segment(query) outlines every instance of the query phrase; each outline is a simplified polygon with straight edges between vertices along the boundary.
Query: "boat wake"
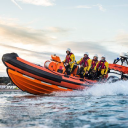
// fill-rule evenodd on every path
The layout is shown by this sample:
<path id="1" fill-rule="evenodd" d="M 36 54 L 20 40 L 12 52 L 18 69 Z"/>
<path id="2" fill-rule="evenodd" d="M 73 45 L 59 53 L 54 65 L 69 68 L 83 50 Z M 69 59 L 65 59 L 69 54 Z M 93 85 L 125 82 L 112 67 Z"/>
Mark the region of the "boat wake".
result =
<path id="1" fill-rule="evenodd" d="M 86 90 L 80 91 L 64 92 L 55 92 L 54 95 L 57 96 L 75 96 L 73 97 L 80 96 L 105 96 L 109 95 L 107 96 L 112 95 L 128 95 L 128 81 L 117 81 L 119 82 L 111 83 L 107 83 L 97 84 L 90 88 Z"/>

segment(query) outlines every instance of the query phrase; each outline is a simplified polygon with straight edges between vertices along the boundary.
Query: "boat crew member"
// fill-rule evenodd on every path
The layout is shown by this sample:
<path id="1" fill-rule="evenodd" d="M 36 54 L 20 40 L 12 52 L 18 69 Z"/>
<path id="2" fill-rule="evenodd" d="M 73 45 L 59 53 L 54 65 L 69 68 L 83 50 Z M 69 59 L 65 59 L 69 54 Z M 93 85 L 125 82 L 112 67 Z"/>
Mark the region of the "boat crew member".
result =
<path id="1" fill-rule="evenodd" d="M 77 64 L 81 65 L 80 66 L 80 74 L 79 72 L 80 76 L 81 77 L 83 78 L 84 76 L 87 77 L 88 77 L 88 73 L 91 67 L 91 59 L 89 57 L 89 53 L 87 52 L 85 52 L 84 55 L 85 56 L 78 61 L 77 60 Z"/>
<path id="2" fill-rule="evenodd" d="M 113 64 L 118 64 L 116 63 L 121 62 L 121 65 L 126 66 L 128 66 L 128 52 L 126 53 L 122 52 L 120 55 L 120 59 L 118 56 L 117 59 L 114 60 Z"/>
<path id="3" fill-rule="evenodd" d="M 107 78 L 107 76 L 109 64 L 106 60 L 106 57 L 103 55 L 101 58 L 101 59 L 98 63 L 96 67 L 97 73 L 97 77 Z"/>
<path id="4" fill-rule="evenodd" d="M 96 74 L 96 68 L 99 61 L 98 60 L 98 55 L 96 53 L 93 57 L 91 64 L 91 67 L 89 73 L 89 77 L 87 78 L 92 79 L 96 79 L 97 75 Z"/>
<path id="5" fill-rule="evenodd" d="M 65 66 L 67 75 L 70 75 L 72 71 L 75 61 L 75 55 L 72 53 L 70 48 L 69 47 L 66 51 L 67 54 L 65 60 L 63 62 Z"/>

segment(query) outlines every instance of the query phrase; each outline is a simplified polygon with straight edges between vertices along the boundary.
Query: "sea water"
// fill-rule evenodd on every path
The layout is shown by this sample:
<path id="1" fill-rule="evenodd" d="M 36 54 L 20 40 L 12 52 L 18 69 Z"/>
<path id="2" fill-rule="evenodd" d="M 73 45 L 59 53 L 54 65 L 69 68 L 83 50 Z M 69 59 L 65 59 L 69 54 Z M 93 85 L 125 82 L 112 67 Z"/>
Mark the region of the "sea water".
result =
<path id="1" fill-rule="evenodd" d="M 0 92 L 0 128 L 127 128 L 128 126 L 128 81 L 118 81 L 120 82 L 112 83 L 98 84 L 87 90 L 82 91 L 64 92 L 57 92 L 51 95 L 47 96 L 37 96 L 33 95 L 23 92 Z"/>

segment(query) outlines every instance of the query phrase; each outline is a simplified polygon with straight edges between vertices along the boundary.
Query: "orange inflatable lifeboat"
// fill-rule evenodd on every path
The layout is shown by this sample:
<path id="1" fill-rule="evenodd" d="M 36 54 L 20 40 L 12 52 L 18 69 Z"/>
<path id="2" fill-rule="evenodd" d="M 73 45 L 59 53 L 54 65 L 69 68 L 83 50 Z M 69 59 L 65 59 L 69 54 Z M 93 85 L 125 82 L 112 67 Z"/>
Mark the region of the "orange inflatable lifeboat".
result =
<path id="1" fill-rule="evenodd" d="M 64 74 L 65 70 L 65 68 L 59 57 L 54 55 L 51 56 L 51 60 L 44 63 L 44 66 L 37 65 L 29 62 L 21 58 L 15 53 L 11 53 L 7 54 L 4 54 L 2 58 L 3 63 L 6 65 L 8 75 L 14 84 L 23 91 L 33 94 L 39 95 L 44 94 L 49 94 L 56 91 L 64 91 L 81 90 L 86 89 L 90 87 L 95 83 L 98 81 L 94 81 L 86 79 L 82 79 L 73 75 L 77 75 L 77 71 L 78 67 L 75 68 L 71 75 L 71 76 Z"/>

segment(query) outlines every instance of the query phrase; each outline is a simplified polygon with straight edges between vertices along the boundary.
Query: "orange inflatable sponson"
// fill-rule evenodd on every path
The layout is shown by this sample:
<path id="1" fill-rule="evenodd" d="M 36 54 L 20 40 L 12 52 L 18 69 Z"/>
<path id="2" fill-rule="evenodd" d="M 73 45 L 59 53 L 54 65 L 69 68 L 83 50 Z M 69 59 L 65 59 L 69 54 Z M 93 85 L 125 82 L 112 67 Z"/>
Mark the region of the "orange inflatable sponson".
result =
<path id="1" fill-rule="evenodd" d="M 128 67 L 116 64 L 109 64 L 109 68 L 123 73 L 126 74 L 128 74 Z"/>
<path id="2" fill-rule="evenodd" d="M 56 91 L 66 91 L 79 90 L 88 89 L 88 88 L 93 86 L 97 81 L 96 81 L 85 79 L 77 78 L 79 77 L 70 76 L 54 71 L 55 69 L 56 68 L 49 65 L 49 67 L 52 69 L 50 70 L 42 66 L 31 63 L 25 60 L 20 58 L 16 53 L 10 53 L 8 54 L 4 54 L 2 58 L 3 63 L 4 63 L 7 68 L 7 71 L 8 75 L 14 84 L 20 88 L 20 89 L 29 93 L 38 95 L 43 94 L 49 94 Z M 54 66 L 53 62 L 51 65 L 53 64 Z M 59 62 L 54 62 L 57 63 Z M 59 66 L 60 68 L 60 65 Z"/>

